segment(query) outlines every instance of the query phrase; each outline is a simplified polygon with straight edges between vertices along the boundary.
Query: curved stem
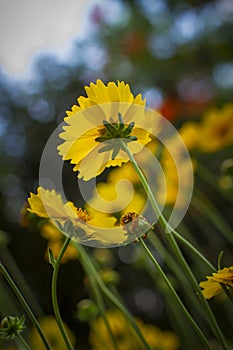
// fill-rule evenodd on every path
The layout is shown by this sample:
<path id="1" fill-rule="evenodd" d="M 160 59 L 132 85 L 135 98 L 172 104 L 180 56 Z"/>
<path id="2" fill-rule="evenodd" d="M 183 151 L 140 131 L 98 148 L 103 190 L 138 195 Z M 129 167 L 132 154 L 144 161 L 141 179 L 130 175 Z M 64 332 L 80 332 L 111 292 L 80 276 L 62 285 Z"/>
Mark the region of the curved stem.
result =
<path id="1" fill-rule="evenodd" d="M 70 242 L 71 238 L 67 237 L 60 252 L 57 259 L 54 264 L 53 267 L 54 267 L 52 279 L 52 288 L 51 286 L 52 292 L 52 301 L 55 317 L 59 328 L 66 345 L 68 350 L 73 350 L 73 347 L 67 334 L 64 327 L 61 317 L 58 304 L 57 295 L 57 281 L 61 260 L 64 254 L 66 249 L 68 246 Z"/>
<path id="2" fill-rule="evenodd" d="M 15 294 L 28 316 L 31 320 L 39 335 L 44 345 L 47 350 L 52 350 L 44 334 L 42 329 L 41 329 L 40 325 L 32 311 L 30 307 L 27 303 L 20 291 L 2 264 L 0 262 L 0 268 L 5 278 L 9 284 Z"/>
<path id="3" fill-rule="evenodd" d="M 162 278 L 165 282 L 171 293 L 190 322 L 196 332 L 200 337 L 203 343 L 207 349 L 211 349 L 211 347 L 208 341 L 205 336 L 192 317 L 180 299 L 172 285 L 156 260 L 150 251 L 145 243 L 142 238 L 139 238 L 138 240 L 144 249 L 156 268 L 156 269 Z"/>

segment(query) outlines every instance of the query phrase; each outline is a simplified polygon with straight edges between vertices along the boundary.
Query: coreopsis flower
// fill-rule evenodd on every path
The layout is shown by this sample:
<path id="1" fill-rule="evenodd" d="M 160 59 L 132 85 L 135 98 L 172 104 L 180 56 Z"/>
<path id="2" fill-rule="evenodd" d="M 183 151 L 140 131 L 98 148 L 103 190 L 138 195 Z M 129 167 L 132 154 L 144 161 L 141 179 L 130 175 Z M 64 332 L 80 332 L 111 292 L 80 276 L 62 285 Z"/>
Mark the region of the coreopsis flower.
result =
<path id="1" fill-rule="evenodd" d="M 58 148 L 59 153 L 63 158 L 63 160 L 69 160 L 74 166 L 73 171 L 79 171 L 78 177 L 88 180 L 102 173 L 104 169 L 113 166 L 121 166 L 123 162 L 128 162 L 128 157 L 124 150 L 123 143 L 129 148 L 130 152 L 134 154 L 139 152 L 150 140 L 149 133 L 149 128 L 146 122 L 145 113 L 145 101 L 139 93 L 136 97 L 131 93 L 129 85 L 118 81 L 118 83 L 110 82 L 106 85 L 100 80 L 97 80 L 96 84 L 92 83 L 84 88 L 88 97 L 82 96 L 77 99 L 79 105 L 74 105 L 71 111 L 67 111 L 67 117 L 64 118 L 66 124 L 63 128 L 64 132 L 59 135 L 65 141 Z"/>
<path id="2" fill-rule="evenodd" d="M 62 336 L 59 330 L 56 320 L 53 316 L 46 316 L 39 321 L 41 327 L 50 345 L 52 350 L 62 350 L 66 349 L 66 345 Z M 30 330 L 29 337 L 29 343 L 32 349 L 40 350 L 44 350 L 44 345 L 36 329 L 34 328 Z M 74 335 L 65 323 L 64 325 L 65 329 L 68 336 L 72 345 L 75 345 L 76 340 Z"/>
<path id="3" fill-rule="evenodd" d="M 36 195 L 31 192 L 31 196 L 28 200 L 29 206 L 27 210 L 37 215 L 42 218 L 46 218 L 51 220 L 55 225 L 59 227 L 61 231 L 68 235 L 74 240 L 85 242 L 84 241 L 94 238 L 91 231 L 90 226 L 86 223 L 92 219 L 89 214 L 85 211 L 80 208 L 75 207 L 75 205 L 71 202 L 64 202 L 60 194 L 59 194 L 54 190 L 50 190 L 39 187 Z"/>
<path id="4" fill-rule="evenodd" d="M 214 152 L 218 151 L 227 146 L 232 145 L 233 141 L 233 103 L 226 103 L 222 109 L 212 109 L 207 112 L 203 117 L 199 125 L 200 126 L 199 131 L 199 136 L 198 147 L 200 151 L 208 153 L 209 152 Z"/>
<path id="5" fill-rule="evenodd" d="M 130 350 L 135 349 L 139 350 L 144 349 L 144 347 L 140 340 L 136 335 L 131 325 L 127 321 L 120 311 L 116 310 L 107 310 L 106 314 L 110 327 L 115 338 L 117 343 L 118 348 L 122 350 Z M 177 350 L 179 347 L 179 340 L 177 336 L 173 333 L 169 331 L 162 331 L 154 325 L 150 324 L 146 324 L 136 317 L 135 320 L 152 350 L 160 349 L 163 350 Z M 108 331 L 107 332 L 106 326 L 102 318 L 98 317 L 90 322 L 90 336 L 89 338 L 92 350 L 101 350 L 103 349 L 110 350 L 114 349 L 114 346 Z"/>
<path id="6" fill-rule="evenodd" d="M 203 288 L 202 292 L 205 298 L 209 299 L 219 294 L 222 290 L 221 284 L 227 286 L 225 287 L 229 287 L 233 288 L 233 266 L 229 267 L 226 267 L 217 271 L 217 272 L 212 274 L 212 276 L 206 276 L 207 280 L 208 281 L 203 281 L 199 284 L 201 288 Z"/>
<path id="7" fill-rule="evenodd" d="M 54 190 L 47 190 L 39 186 L 37 194 L 31 193 L 31 197 L 28 199 L 29 207 L 27 210 L 39 216 L 40 217 L 50 219 L 53 224 L 63 233 L 74 241 L 91 246 L 103 247 L 123 245 L 135 240 L 140 233 L 136 232 L 130 236 L 128 235 L 126 230 L 121 225 L 115 225 L 116 221 L 116 218 L 112 216 L 108 216 L 103 213 L 96 211 L 94 212 L 95 216 L 93 217 L 88 214 L 87 211 L 76 207 L 72 202 L 65 202 L 60 195 Z M 55 252 L 58 252 L 57 240 L 55 240 Z M 143 235 L 146 232 L 142 232 Z M 59 242 L 59 247 L 61 243 Z"/>

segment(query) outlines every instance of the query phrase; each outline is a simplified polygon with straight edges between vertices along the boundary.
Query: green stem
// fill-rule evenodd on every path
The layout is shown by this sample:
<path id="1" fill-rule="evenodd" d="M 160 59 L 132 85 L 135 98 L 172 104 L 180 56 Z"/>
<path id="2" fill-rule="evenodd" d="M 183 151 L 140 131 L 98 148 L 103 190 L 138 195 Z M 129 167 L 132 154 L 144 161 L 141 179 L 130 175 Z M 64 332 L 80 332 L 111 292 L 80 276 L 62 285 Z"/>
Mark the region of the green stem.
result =
<path id="1" fill-rule="evenodd" d="M 230 226 L 227 224 L 222 216 L 214 206 L 203 194 L 196 190 L 197 195 L 194 195 L 191 203 L 194 208 L 200 213 L 205 215 L 221 233 L 225 238 L 228 241 L 232 244 L 233 244 L 233 232 Z"/>
<path id="2" fill-rule="evenodd" d="M 159 253 L 162 257 L 165 263 L 173 273 L 181 284 L 180 287 L 186 292 L 185 299 L 186 302 L 189 306 L 190 310 L 195 310 L 195 314 L 202 315 L 203 318 L 205 318 L 205 311 L 200 303 L 198 298 L 193 298 L 193 289 L 187 277 L 183 272 L 180 266 L 175 258 L 169 252 L 163 244 L 157 235 L 151 233 L 148 237 L 148 239 L 152 245 Z M 158 288 L 164 296 L 166 301 L 169 305 L 169 309 L 173 314 L 171 318 L 170 317 L 170 322 L 173 323 L 173 327 L 178 331 L 182 340 L 190 341 L 190 345 L 198 340 L 194 337 L 191 331 L 187 338 L 187 327 L 183 324 L 187 322 L 184 319 L 185 315 L 179 312 L 179 306 L 171 295 L 169 290 L 165 285 L 164 289 L 164 283 L 160 283 L 160 279 L 153 272 L 153 267 L 150 263 L 146 262 L 144 258 L 145 267 L 151 275 L 155 282 Z"/>
<path id="3" fill-rule="evenodd" d="M 83 256 L 81 256 L 81 261 L 84 269 L 90 280 L 93 290 L 97 304 L 107 329 L 111 337 L 113 345 L 115 350 L 118 350 L 116 340 L 112 332 L 110 325 L 106 316 L 106 310 L 102 296 L 100 292 L 96 281 L 93 275 L 89 273 L 88 264 Z"/>
<path id="4" fill-rule="evenodd" d="M 18 299 L 28 316 L 31 320 L 33 324 L 38 332 L 44 345 L 47 350 L 52 350 L 38 322 L 31 309 L 24 298 L 20 291 L 10 276 L 7 271 L 1 263 L 0 264 L 0 268 L 4 276 L 7 281 Z"/>
<path id="5" fill-rule="evenodd" d="M 88 271 L 90 275 L 94 276 L 98 285 L 100 289 L 113 304 L 114 305 L 122 312 L 131 324 L 136 333 L 141 340 L 144 345 L 146 350 L 151 350 L 151 349 L 143 335 L 140 329 L 136 323 L 133 317 L 129 312 L 127 309 L 120 301 L 106 286 L 99 275 L 90 257 L 82 246 L 78 244 L 74 244 L 79 252 L 81 257 L 86 263 L 88 267 Z"/>
<path id="6" fill-rule="evenodd" d="M 142 238 L 139 238 L 138 240 L 144 249 L 156 268 L 161 277 L 165 282 L 168 288 L 175 299 L 186 316 L 190 322 L 194 329 L 200 337 L 203 343 L 207 349 L 211 349 L 211 347 L 207 339 L 190 314 L 183 304 L 172 285 L 166 275 L 163 271 L 158 263 L 150 251 L 145 243 Z"/>
<path id="7" fill-rule="evenodd" d="M 229 201 L 232 203 L 233 203 L 233 198 L 231 194 L 221 189 L 221 188 L 219 185 L 217 177 L 202 164 L 203 163 L 198 162 L 197 169 L 198 167 L 198 170 L 197 174 L 204 180 L 209 184 L 216 190 L 224 197 Z"/>
<path id="8" fill-rule="evenodd" d="M 194 289 L 199 296 L 204 307 L 207 313 L 209 321 L 216 336 L 223 349 L 227 350 L 228 348 L 226 341 L 218 325 L 210 307 L 208 303 L 204 297 L 200 288 L 192 272 L 182 254 L 173 236 L 175 231 L 168 223 L 167 221 L 160 211 L 159 207 L 151 189 L 144 176 L 144 175 L 138 165 L 130 151 L 122 140 L 122 147 L 127 154 L 135 169 L 139 177 L 143 187 L 148 196 L 155 214 L 158 217 L 158 221 L 164 230 L 167 236 L 169 242 L 173 250 L 180 262 L 189 279 L 192 284 Z"/>
<path id="9" fill-rule="evenodd" d="M 28 285 L 28 284 L 19 268 L 9 250 L 7 247 L 2 247 L 1 252 L 1 257 L 4 262 L 4 264 L 11 275 L 13 280 L 14 280 L 18 287 L 22 292 L 22 293 L 27 300 L 28 303 L 36 315 L 40 318 L 44 316 L 44 313 L 35 297 L 32 293 Z"/>
<path id="10" fill-rule="evenodd" d="M 173 234 L 174 238 L 175 237 L 185 246 L 195 255 L 213 272 L 215 272 L 217 271 L 215 267 L 197 250 L 194 246 L 181 235 L 176 231 L 174 229 Z"/>
<path id="11" fill-rule="evenodd" d="M 22 343 L 26 350 L 31 350 L 31 348 L 27 343 L 23 337 L 22 338 L 21 334 L 17 333 L 19 334 L 16 334 L 16 335 L 21 343 Z"/>
<path id="12" fill-rule="evenodd" d="M 193 287 L 200 299 L 206 311 L 209 320 L 213 330 L 219 342 L 222 346 L 223 349 L 227 350 L 228 346 L 220 328 L 208 303 L 204 297 L 200 287 L 197 281 L 185 259 L 178 246 L 172 234 L 167 232 L 167 236 L 172 247 L 181 264 L 181 265 L 186 273 Z"/>
<path id="13" fill-rule="evenodd" d="M 68 350 L 73 350 L 73 347 L 67 334 L 64 327 L 61 317 L 58 304 L 57 293 L 57 279 L 61 261 L 64 254 L 71 240 L 71 238 L 70 237 L 66 237 L 66 239 L 56 261 L 53 266 L 54 270 L 53 269 L 52 284 L 52 288 L 51 286 L 52 292 L 52 301 L 55 317 L 59 328 L 66 345 Z"/>

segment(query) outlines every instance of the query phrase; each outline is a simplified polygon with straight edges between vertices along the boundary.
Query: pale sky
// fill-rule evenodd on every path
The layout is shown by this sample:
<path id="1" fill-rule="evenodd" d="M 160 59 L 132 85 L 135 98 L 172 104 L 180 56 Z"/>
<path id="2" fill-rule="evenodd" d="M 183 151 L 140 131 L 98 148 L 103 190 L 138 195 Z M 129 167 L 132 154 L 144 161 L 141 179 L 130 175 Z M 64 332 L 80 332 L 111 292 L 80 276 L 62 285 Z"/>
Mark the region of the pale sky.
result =
<path id="1" fill-rule="evenodd" d="M 87 15 L 87 10 L 94 1 L 92 0 L 4 0 L 0 0 L 0 64 L 6 72 L 12 75 L 19 75 L 26 69 L 30 62 L 31 57 L 41 49 L 47 49 L 53 51 L 58 50 L 62 51 L 62 48 L 66 47 L 73 37 L 78 36 L 84 24 L 85 19 Z"/>

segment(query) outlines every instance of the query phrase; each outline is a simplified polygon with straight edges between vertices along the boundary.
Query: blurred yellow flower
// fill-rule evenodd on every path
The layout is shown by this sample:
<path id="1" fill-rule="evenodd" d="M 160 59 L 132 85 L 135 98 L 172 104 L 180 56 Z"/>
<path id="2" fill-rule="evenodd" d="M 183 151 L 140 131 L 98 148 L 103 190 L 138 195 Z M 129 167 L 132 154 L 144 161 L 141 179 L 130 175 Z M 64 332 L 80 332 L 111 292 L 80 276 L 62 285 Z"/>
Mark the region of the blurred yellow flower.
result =
<path id="1" fill-rule="evenodd" d="M 144 345 L 143 345 L 130 324 L 128 322 L 120 311 L 116 310 L 108 310 L 106 313 L 110 327 L 115 338 L 117 343 L 118 348 L 121 350 L 130 350 L 134 349 L 140 350 L 144 349 Z M 135 319 L 135 320 L 142 332 L 152 350 L 177 350 L 179 346 L 179 342 L 178 337 L 174 333 L 167 331 L 162 331 L 154 325 L 143 323 L 140 319 Z M 98 317 L 90 323 L 90 335 L 89 340 L 93 350 L 110 350 L 114 349 L 113 343 L 110 336 L 105 324 L 102 318 Z"/>
<path id="2" fill-rule="evenodd" d="M 124 179 L 129 181 L 133 184 L 135 184 L 139 183 L 139 179 L 138 175 L 135 170 L 131 162 L 123 164 L 121 167 L 113 168 L 111 171 L 108 175 L 108 179 L 107 181 L 111 183 L 116 183 L 121 180 Z"/>
<path id="3" fill-rule="evenodd" d="M 66 349 L 66 345 L 58 327 L 57 323 L 54 317 L 52 316 L 47 316 L 42 319 L 39 322 L 42 329 L 50 345 L 52 350 L 62 350 Z M 44 350 L 44 345 L 36 329 L 34 328 L 30 331 L 29 336 L 29 343 L 32 349 L 33 350 Z M 66 324 L 64 324 L 65 329 L 70 340 L 72 345 L 74 346 L 76 341 L 75 342 L 75 337 Z"/>
<path id="4" fill-rule="evenodd" d="M 185 122 L 178 131 L 179 131 L 180 136 L 182 137 L 185 144 L 188 150 L 191 151 L 197 147 L 199 141 L 200 135 L 200 127 L 198 123 L 196 122 Z"/>
<path id="5" fill-rule="evenodd" d="M 124 178 L 118 181 L 119 177 L 115 178 L 112 173 L 111 175 L 111 181 L 106 183 L 98 183 L 96 187 L 97 193 L 96 191 L 86 205 L 86 209 L 90 212 L 93 217 L 92 224 L 97 226 L 104 227 L 112 227 L 116 226 L 117 222 L 123 214 L 132 211 L 139 213 L 143 211 L 146 201 L 143 195 L 135 191 L 134 187 Z M 115 169 L 111 172 L 111 173 L 115 172 Z M 101 217 L 104 220 L 100 220 Z M 122 180 L 122 182 L 118 182 Z"/>
<path id="6" fill-rule="evenodd" d="M 190 166 L 190 160 L 180 157 L 177 164 L 174 160 L 171 154 L 164 148 L 161 159 L 161 165 L 163 169 L 163 173 L 165 178 L 165 183 L 166 187 L 165 189 L 163 183 L 164 179 L 162 177 L 158 177 L 157 181 L 158 181 L 157 191 L 156 195 L 159 203 L 169 205 L 174 205 L 176 202 L 176 206 L 181 208 L 185 204 L 187 199 L 186 194 L 190 187 L 190 178 L 192 174 L 194 167 Z"/>
<path id="7" fill-rule="evenodd" d="M 213 109 L 208 111 L 203 117 L 199 125 L 200 127 L 198 147 L 202 152 L 215 152 L 219 150 L 232 144 L 233 142 L 233 103 L 227 103 L 220 109 Z"/>
<path id="8" fill-rule="evenodd" d="M 226 285 L 224 286 L 233 288 L 233 266 L 232 266 L 227 268 L 227 267 L 217 271 L 217 272 L 212 274 L 212 276 L 206 276 L 207 280 L 207 281 L 200 282 L 200 287 L 203 288 L 203 294 L 206 299 L 209 299 L 219 294 L 222 290 L 221 284 Z"/>
<path id="9" fill-rule="evenodd" d="M 118 81 L 118 83 L 110 82 L 106 85 L 100 80 L 97 80 L 96 84 L 92 83 L 84 88 L 88 97 L 81 96 L 77 100 L 79 105 L 74 105 L 65 118 L 66 126 L 63 127 L 64 132 L 59 135 L 65 141 L 58 148 L 60 154 L 64 160 L 70 160 L 72 164 L 75 164 L 73 171 L 79 171 L 78 177 L 88 180 L 102 173 L 106 167 L 115 166 L 121 166 L 123 162 L 128 162 L 128 158 L 121 146 L 121 140 L 124 140 L 132 153 L 137 153 L 150 141 L 149 132 L 143 126 L 145 115 L 144 117 L 145 100 L 142 100 L 141 93 L 134 97 L 130 90 L 129 85 Z"/>

